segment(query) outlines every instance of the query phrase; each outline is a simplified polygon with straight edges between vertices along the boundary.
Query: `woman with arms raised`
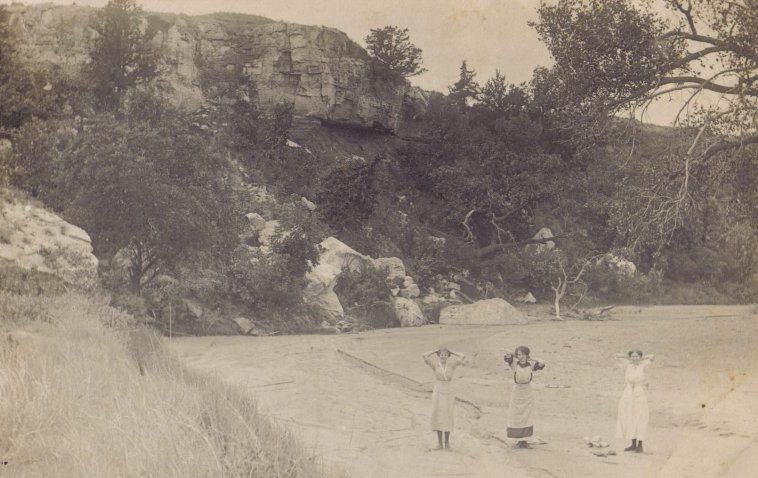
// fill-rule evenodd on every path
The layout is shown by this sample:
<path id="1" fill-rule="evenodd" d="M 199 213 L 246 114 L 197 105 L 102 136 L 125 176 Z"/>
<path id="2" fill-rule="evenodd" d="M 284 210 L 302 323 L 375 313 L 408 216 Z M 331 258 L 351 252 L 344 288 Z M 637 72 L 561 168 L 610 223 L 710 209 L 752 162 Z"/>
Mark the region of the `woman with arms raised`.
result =
<path id="1" fill-rule="evenodd" d="M 432 369 L 436 378 L 432 396 L 431 429 L 437 432 L 438 449 L 449 448 L 449 436 L 453 429 L 454 423 L 454 408 L 455 398 L 451 386 L 451 382 L 455 369 L 465 361 L 465 355 L 459 352 L 451 351 L 445 347 L 438 350 L 428 352 L 423 355 L 424 360 Z"/>
<path id="2" fill-rule="evenodd" d="M 645 355 L 639 350 L 631 350 L 626 354 L 618 353 L 613 356 L 619 363 L 625 367 L 625 374 L 626 386 L 618 405 L 618 414 L 616 430 L 617 437 L 631 441 L 631 445 L 623 450 L 639 453 L 643 452 L 642 442 L 645 438 L 649 420 L 649 410 L 648 401 L 645 389 L 645 377 L 644 370 L 654 359 L 654 354 Z"/>

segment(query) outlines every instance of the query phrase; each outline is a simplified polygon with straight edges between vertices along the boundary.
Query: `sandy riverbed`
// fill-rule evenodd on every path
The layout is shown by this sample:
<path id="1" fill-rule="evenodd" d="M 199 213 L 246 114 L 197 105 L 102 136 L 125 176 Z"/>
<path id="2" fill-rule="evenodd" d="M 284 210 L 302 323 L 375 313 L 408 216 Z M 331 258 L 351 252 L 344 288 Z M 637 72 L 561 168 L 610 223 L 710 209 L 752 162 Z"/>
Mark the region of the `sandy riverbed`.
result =
<path id="1" fill-rule="evenodd" d="M 320 456 L 326 469 L 358 478 L 448 476 L 483 477 L 749 477 L 758 466 L 758 319 L 754 307 L 701 306 L 618 308 L 612 320 L 597 322 L 575 321 L 556 322 L 533 316 L 527 326 L 430 326 L 331 336 L 238 337 L 205 337 L 173 339 L 171 345 L 191 368 L 217 372 L 223 378 L 246 389 L 258 399 L 263 412 L 288 425 Z M 657 356 L 648 372 L 651 425 L 643 454 L 623 453 L 623 442 L 614 439 L 617 401 L 623 388 L 623 374 L 610 357 L 634 347 Z M 502 353 L 524 343 L 549 365 L 533 381 L 536 393 L 535 435 L 546 442 L 527 450 L 515 449 L 504 439 L 510 383 L 502 364 Z M 458 370 L 454 384 L 459 399 L 450 450 L 435 451 L 436 438 L 427 427 L 433 376 L 421 359 L 422 352 L 444 346 L 467 353 L 470 364 Z M 602 457 L 594 456 L 582 437 L 601 435 L 618 455 Z"/>

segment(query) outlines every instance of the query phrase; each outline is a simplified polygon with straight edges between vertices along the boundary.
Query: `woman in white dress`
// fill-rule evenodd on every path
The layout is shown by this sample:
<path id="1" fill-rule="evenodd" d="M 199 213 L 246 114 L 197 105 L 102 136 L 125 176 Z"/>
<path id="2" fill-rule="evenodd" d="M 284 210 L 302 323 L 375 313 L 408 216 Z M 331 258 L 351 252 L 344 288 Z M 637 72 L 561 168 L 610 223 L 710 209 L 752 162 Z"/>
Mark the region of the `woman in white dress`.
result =
<path id="1" fill-rule="evenodd" d="M 643 453 L 643 442 L 645 438 L 649 421 L 649 408 L 647 396 L 645 390 L 645 367 L 654 360 L 654 354 L 645 355 L 639 350 L 631 350 L 626 354 L 620 353 L 614 355 L 615 359 L 625 367 L 625 374 L 626 386 L 619 401 L 616 434 L 619 439 L 631 440 L 631 445 L 623 450 L 632 452 Z"/>
<path id="2" fill-rule="evenodd" d="M 545 366 L 545 362 L 537 359 L 530 359 L 530 349 L 525 346 L 520 346 L 515 349 L 515 359 L 513 354 L 504 354 L 504 361 L 513 374 L 514 384 L 510 398 L 507 431 L 508 438 L 518 439 L 517 448 L 529 448 L 527 441 L 533 434 L 533 415 L 535 399 L 531 383 L 534 371 L 542 370 Z"/>
<path id="3" fill-rule="evenodd" d="M 451 351 L 445 348 L 428 352 L 423 355 L 424 360 L 432 369 L 436 378 L 432 396 L 431 430 L 436 431 L 439 445 L 438 449 L 449 448 L 449 436 L 453 429 L 454 423 L 454 409 L 455 397 L 451 388 L 451 382 L 455 369 L 465 361 L 465 355 L 459 352 Z"/>

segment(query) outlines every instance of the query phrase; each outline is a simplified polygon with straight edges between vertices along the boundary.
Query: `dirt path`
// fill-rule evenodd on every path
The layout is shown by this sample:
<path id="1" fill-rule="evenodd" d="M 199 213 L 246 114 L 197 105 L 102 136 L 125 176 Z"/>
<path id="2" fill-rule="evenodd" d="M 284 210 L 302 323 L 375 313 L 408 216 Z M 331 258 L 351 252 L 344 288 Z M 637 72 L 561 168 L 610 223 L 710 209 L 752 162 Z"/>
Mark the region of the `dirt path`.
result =
<path id="1" fill-rule="evenodd" d="M 758 319 L 751 308 L 719 307 L 620 309 L 617 320 L 602 322 L 556 322 L 537 320 L 522 326 L 484 327 L 429 326 L 415 329 L 394 329 L 336 336 L 244 337 L 207 337 L 174 339 L 171 344 L 191 367 L 218 372 L 224 378 L 249 390 L 259 400 L 263 412 L 291 426 L 323 458 L 324 468 L 356 477 L 397 477 L 454 476 L 479 477 L 739 477 L 756 466 L 758 425 L 758 350 Z M 623 373 L 608 359 L 613 353 L 637 346 L 657 357 L 648 375 L 651 410 L 651 427 L 645 453 L 632 455 L 620 451 L 625 444 L 614 441 L 616 404 L 623 387 Z M 504 438 L 510 385 L 500 362 L 503 352 L 523 343 L 532 347 L 533 355 L 547 361 L 549 366 L 534 380 L 537 397 L 535 433 L 547 443 L 525 450 L 512 449 Z M 432 374 L 419 358 L 423 352 L 444 345 L 467 354 L 471 361 L 456 374 L 456 427 L 449 451 L 431 450 L 437 440 L 428 427 Z M 619 454 L 603 458 L 592 455 L 581 437 L 601 434 Z"/>

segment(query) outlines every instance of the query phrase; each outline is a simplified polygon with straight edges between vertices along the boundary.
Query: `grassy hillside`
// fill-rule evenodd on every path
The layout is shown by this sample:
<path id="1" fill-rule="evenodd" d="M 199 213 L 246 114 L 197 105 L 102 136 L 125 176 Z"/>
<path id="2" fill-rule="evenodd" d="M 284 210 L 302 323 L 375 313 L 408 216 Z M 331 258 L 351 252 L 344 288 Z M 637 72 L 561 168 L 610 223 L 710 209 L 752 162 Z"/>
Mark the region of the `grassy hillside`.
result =
<path id="1" fill-rule="evenodd" d="M 314 459 L 287 431 L 258 414 L 254 401 L 215 378 L 185 370 L 166 350 L 158 337 L 147 329 L 134 326 L 132 318 L 110 307 L 104 301 L 74 293 L 52 296 L 34 296 L 0 292 L 0 437 L 0 459 L 6 463 L 0 470 L 3 476 L 112 476 L 201 477 L 239 476 L 258 477 L 308 477 L 325 475 Z"/>

